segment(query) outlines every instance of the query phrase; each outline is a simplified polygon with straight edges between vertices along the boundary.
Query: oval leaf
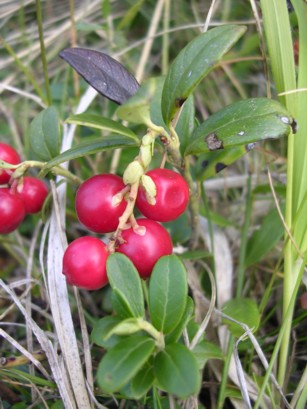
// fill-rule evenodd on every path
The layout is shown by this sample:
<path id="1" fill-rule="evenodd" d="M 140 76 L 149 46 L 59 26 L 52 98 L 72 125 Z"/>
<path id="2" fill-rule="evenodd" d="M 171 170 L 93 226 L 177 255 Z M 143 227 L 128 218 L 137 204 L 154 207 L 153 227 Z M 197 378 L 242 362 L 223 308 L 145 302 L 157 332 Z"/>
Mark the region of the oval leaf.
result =
<path id="1" fill-rule="evenodd" d="M 72 124 L 80 125 L 107 131 L 114 132 L 112 133 L 123 135 L 133 139 L 139 143 L 139 139 L 135 133 L 128 128 L 118 122 L 111 119 L 102 117 L 98 115 L 90 114 L 79 114 L 77 115 L 73 115 L 67 118 L 65 122 Z"/>
<path id="2" fill-rule="evenodd" d="M 107 316 L 98 320 L 94 325 L 91 335 L 91 340 L 97 345 L 107 349 L 110 348 L 119 342 L 123 338 L 114 334 L 110 337 L 108 337 L 113 328 L 121 322 L 120 317 L 114 316 Z"/>
<path id="3" fill-rule="evenodd" d="M 253 332 L 257 330 L 260 322 L 260 316 L 258 308 L 256 303 L 252 299 L 242 298 L 237 298 L 227 301 L 229 302 L 225 303 L 222 309 L 223 313 L 238 321 L 247 325 Z M 239 338 L 245 331 L 240 325 L 226 319 L 228 318 L 223 318 L 223 322 L 228 325 L 228 327 L 232 334 Z"/>
<path id="4" fill-rule="evenodd" d="M 261 227 L 257 230 L 255 232 L 249 240 L 247 244 L 245 264 L 245 268 L 249 266 L 260 261 L 278 242 L 284 234 L 285 229 L 283 225 L 279 214 L 276 208 L 273 208 L 267 215 L 261 223 Z M 281 209 L 284 210 L 284 205 Z"/>
<path id="5" fill-rule="evenodd" d="M 169 125 L 178 110 L 204 77 L 213 69 L 216 64 L 222 57 L 236 42 L 241 37 L 245 31 L 247 27 L 232 25 L 224 25 L 210 30 L 202 34 L 189 43 L 178 55 L 172 64 L 166 77 L 162 95 L 162 112 L 165 123 Z"/>
<path id="6" fill-rule="evenodd" d="M 199 369 L 203 369 L 206 363 L 209 359 L 224 359 L 224 356 L 221 350 L 218 345 L 214 344 L 213 343 L 206 340 L 202 340 L 196 345 L 192 351 L 197 361 Z"/>
<path id="7" fill-rule="evenodd" d="M 215 175 L 220 172 L 240 158 L 249 151 L 254 148 L 254 144 L 250 144 L 248 145 L 242 145 L 227 149 L 208 152 L 201 155 L 198 159 L 196 165 L 196 176 L 198 180 L 204 180 L 209 178 Z"/>
<path id="8" fill-rule="evenodd" d="M 49 170 L 54 166 L 56 166 L 64 162 L 78 158 L 88 155 L 94 154 L 100 152 L 119 148 L 123 148 L 134 147 L 140 145 L 136 141 L 124 136 L 114 135 L 108 135 L 107 138 L 98 138 L 88 140 L 62 153 L 49 161 L 43 169 L 43 172 L 47 172 Z"/>
<path id="9" fill-rule="evenodd" d="M 131 391 L 133 395 L 134 399 L 139 399 L 146 394 L 146 393 L 152 385 L 155 378 L 153 367 L 147 363 L 135 376 L 132 380 L 131 383 Z"/>
<path id="10" fill-rule="evenodd" d="M 112 290 L 117 292 L 118 297 L 118 301 L 127 312 L 128 317 L 144 317 L 144 301 L 141 280 L 138 273 L 133 264 L 125 255 L 118 253 L 114 253 L 109 256 L 107 260 L 107 273 Z"/>
<path id="11" fill-rule="evenodd" d="M 59 123 L 57 115 L 55 108 L 51 106 L 41 112 L 35 117 L 31 123 L 30 128 L 30 146 L 32 151 L 39 160 L 47 161 L 58 155 L 60 151 L 60 146 L 61 140 L 59 130 Z"/>
<path id="12" fill-rule="evenodd" d="M 138 83 L 132 74 L 118 62 L 108 55 L 97 51 L 81 48 L 67 48 L 59 53 L 59 56 L 71 65 L 84 79 L 87 82 L 102 95 L 118 104 L 121 104 L 135 94 L 139 87 Z"/>
<path id="13" fill-rule="evenodd" d="M 290 134 L 293 121 L 286 109 L 278 102 L 267 98 L 252 98 L 234 103 L 214 114 L 194 131 L 190 143 L 187 148 L 185 154 L 197 154 L 229 148 L 241 145 L 247 145 L 246 148 L 249 149 L 249 145 L 261 140 L 272 139 L 276 139 Z"/>
<path id="14" fill-rule="evenodd" d="M 174 255 L 161 257 L 155 265 L 149 283 L 149 311 L 151 320 L 156 329 L 166 334 L 167 334 L 174 330 L 181 320 L 183 316 L 186 307 L 188 290 L 186 270 L 180 259 Z"/>
<path id="15" fill-rule="evenodd" d="M 98 366 L 97 377 L 98 384 L 104 392 L 111 393 L 117 391 L 133 378 L 148 360 L 155 348 L 155 344 L 152 338 L 139 335 L 135 335 L 124 339 L 107 352 Z"/>
<path id="16" fill-rule="evenodd" d="M 151 115 L 150 110 L 151 102 L 155 95 L 158 84 L 159 84 L 158 79 L 152 78 L 143 83 L 135 95 L 130 98 L 126 103 L 116 109 L 116 115 L 121 119 L 127 121 L 131 123 L 144 124 L 150 127 L 152 126 Z"/>
<path id="17" fill-rule="evenodd" d="M 191 297 L 187 297 L 187 301 L 185 310 L 183 315 L 180 321 L 170 334 L 168 334 L 165 338 L 165 343 L 168 344 L 176 342 L 179 339 L 188 323 L 194 311 L 194 302 L 192 298 Z"/>
<path id="18" fill-rule="evenodd" d="M 162 351 L 157 354 L 154 360 L 154 371 L 158 382 L 162 389 L 169 393 L 177 395 L 180 398 L 186 398 L 198 392 L 200 388 L 200 375 L 197 362 L 193 354 L 185 345 L 179 344 L 170 344 Z"/>

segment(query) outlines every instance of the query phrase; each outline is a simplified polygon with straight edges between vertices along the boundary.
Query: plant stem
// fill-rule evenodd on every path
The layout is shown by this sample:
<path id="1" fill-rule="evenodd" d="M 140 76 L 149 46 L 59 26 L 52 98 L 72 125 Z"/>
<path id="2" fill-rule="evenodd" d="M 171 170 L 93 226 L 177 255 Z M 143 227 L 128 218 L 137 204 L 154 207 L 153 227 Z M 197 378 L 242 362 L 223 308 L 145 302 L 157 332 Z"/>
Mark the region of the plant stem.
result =
<path id="1" fill-rule="evenodd" d="M 190 192 L 190 201 L 189 205 L 191 220 L 191 227 L 192 231 L 190 241 L 190 246 L 192 249 L 196 247 L 198 238 L 198 230 L 199 208 L 199 199 L 200 195 L 199 190 L 199 184 L 197 185 L 195 184 L 190 171 L 190 162 L 188 157 L 185 157 L 184 168 L 184 176 L 189 186 Z"/>
<path id="2" fill-rule="evenodd" d="M 0 42 L 6 50 L 14 60 L 16 64 L 19 68 L 25 75 L 28 80 L 32 85 L 37 94 L 39 95 L 42 100 L 45 104 L 47 103 L 46 98 L 39 85 L 36 81 L 30 70 L 25 66 L 15 53 L 8 43 L 1 37 L 0 38 Z"/>
<path id="3" fill-rule="evenodd" d="M 36 0 L 36 10 L 38 27 L 40 44 L 41 52 L 41 57 L 42 63 L 45 82 L 46 93 L 47 97 L 47 102 L 49 106 L 52 104 L 51 93 L 50 91 L 49 80 L 47 65 L 46 57 L 46 53 L 44 41 L 43 27 L 42 20 L 42 16 L 41 5 L 40 0 Z"/>

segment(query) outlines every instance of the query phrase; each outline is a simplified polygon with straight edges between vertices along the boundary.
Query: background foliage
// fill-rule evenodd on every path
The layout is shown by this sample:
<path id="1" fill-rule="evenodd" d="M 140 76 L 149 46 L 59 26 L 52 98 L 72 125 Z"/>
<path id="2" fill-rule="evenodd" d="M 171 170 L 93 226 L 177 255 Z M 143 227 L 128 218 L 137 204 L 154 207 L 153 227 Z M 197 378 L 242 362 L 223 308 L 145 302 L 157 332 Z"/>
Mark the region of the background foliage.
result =
<path id="1" fill-rule="evenodd" d="M 197 251 L 186 251 L 191 229 L 185 217 L 169 226 L 178 254 L 182 253 L 189 275 L 190 294 L 194 298 L 196 319 L 201 323 L 206 318 L 204 330 L 209 341 L 208 354 L 200 358 L 206 361 L 200 398 L 179 403 L 186 407 L 242 407 L 246 386 L 238 381 L 237 368 L 244 370 L 254 407 L 281 407 L 284 395 L 293 407 L 303 408 L 306 402 L 306 288 L 295 279 L 301 278 L 305 255 L 306 203 L 305 173 L 306 155 L 304 137 L 307 127 L 305 117 L 307 48 L 306 34 L 307 6 L 303 1 L 292 1 L 296 14 L 286 1 L 254 2 L 228 0 L 220 1 L 100 1 L 16 0 L 0 4 L 1 27 L 0 50 L 0 140 L 13 145 L 24 159 L 37 159 L 36 149 L 30 143 L 31 131 L 40 125 L 40 112 L 52 103 L 56 110 L 48 115 L 57 115 L 61 125 L 60 133 L 52 132 L 53 143 L 45 153 L 47 159 L 57 153 L 64 134 L 62 150 L 101 138 L 103 130 L 64 123 L 65 119 L 86 109 L 89 114 L 112 118 L 117 105 L 98 95 L 59 58 L 58 54 L 64 48 L 76 45 L 106 52 L 118 60 L 141 81 L 167 73 L 169 65 L 183 47 L 204 30 L 227 23 L 245 24 L 248 29 L 237 44 L 197 88 L 195 95 L 195 118 L 199 123 L 229 104 L 248 98 L 269 96 L 280 100 L 297 120 L 300 133 L 290 140 L 271 140 L 261 144 L 220 173 L 204 175 L 201 164 L 208 156 L 199 157 L 197 178 L 206 179 L 201 185 L 200 215 L 200 238 Z M 51 215 L 49 237 L 45 223 L 50 213 L 50 201 L 43 214 L 43 223 L 38 216 L 28 217 L 19 230 L 8 236 L 0 236 L 1 297 L 0 302 L 2 363 L 0 369 L 0 397 L 4 408 L 83 407 L 116 407 L 115 401 L 102 395 L 94 381 L 102 350 L 87 337 L 99 319 L 111 312 L 110 288 L 95 292 L 69 290 L 67 295 L 60 277 L 62 244 L 83 234 L 74 210 L 75 183 L 60 187 L 58 205 Z M 99 142 L 96 150 L 86 151 L 89 155 L 70 162 L 70 170 L 76 177 L 83 180 L 97 173 L 113 171 L 120 175 L 137 153 L 137 148 L 101 152 Z M 227 323 L 238 337 L 241 328 L 227 320 L 220 322 L 219 310 L 243 322 L 235 298 L 240 298 L 239 306 L 260 314 L 260 320 L 243 320 L 256 329 L 257 344 L 250 338 L 236 344 L 233 337 L 227 342 Z M 158 399 L 154 392 L 147 404 L 175 408 L 174 398 Z M 297 252 L 285 232 L 281 217 L 283 213 L 301 253 Z M 143 401 L 121 400 L 121 407 L 146 407 Z M 66 237 L 58 236 L 56 217 L 66 226 Z M 145 126 L 134 124 L 130 128 L 136 135 L 144 135 Z M 284 390 L 282 395 L 270 377 L 272 372 Z M 286 339 L 278 363 L 277 354 L 281 338 Z M 72 386 L 80 381 L 83 386 L 77 392 Z M 278 94 L 297 89 L 304 90 L 299 93 Z M 50 367 L 59 375 L 58 380 L 51 376 Z M 215 277 L 215 286 L 210 277 L 211 270 Z M 83 371 L 88 385 L 92 393 L 85 386 Z M 263 358 L 270 362 L 269 371 Z M 192 335 L 198 328 L 189 328 Z M 59 378 L 65 380 L 60 388 Z M 188 109 L 194 115 L 192 104 Z M 120 137 L 115 140 L 121 146 Z"/>

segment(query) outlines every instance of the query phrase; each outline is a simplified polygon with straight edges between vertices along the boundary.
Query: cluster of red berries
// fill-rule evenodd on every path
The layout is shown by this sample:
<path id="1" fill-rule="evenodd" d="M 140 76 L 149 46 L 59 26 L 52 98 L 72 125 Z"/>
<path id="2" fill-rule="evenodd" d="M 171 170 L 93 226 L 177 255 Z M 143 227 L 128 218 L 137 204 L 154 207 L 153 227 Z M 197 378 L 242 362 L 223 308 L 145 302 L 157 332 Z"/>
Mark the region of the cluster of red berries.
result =
<path id="1" fill-rule="evenodd" d="M 18 180 L 11 180 L 11 176 L 14 170 L 6 169 L 0 169 L 0 234 L 8 234 L 15 230 L 25 218 L 26 214 L 31 214 L 39 212 L 41 209 L 48 193 L 47 186 L 41 180 L 34 177 L 26 176 L 23 177 Z M 19 164 L 21 160 L 17 152 L 11 146 L 4 143 L 0 143 L 0 159 L 10 164 L 15 165 Z"/>
<path id="2" fill-rule="evenodd" d="M 159 222 L 168 222 L 174 220 L 182 214 L 187 206 L 189 198 L 189 189 L 185 179 L 179 174 L 169 169 L 155 169 L 146 173 L 155 184 L 156 192 L 154 202 L 149 203 L 145 189 L 140 185 L 136 201 L 136 207 L 147 218 L 140 218 L 136 220 L 136 226 L 127 226 L 121 233 L 115 251 L 125 254 L 133 263 L 138 271 L 140 276 L 145 279 L 149 277 L 155 264 L 160 257 L 171 254 L 173 248 L 172 241 L 168 232 Z M 95 175 L 82 183 L 77 192 L 75 203 L 76 212 L 79 220 L 88 230 L 98 233 L 108 233 L 116 231 L 119 221 L 127 206 L 127 201 L 124 193 L 127 189 L 123 181 L 119 176 L 111 174 Z M 85 289 L 92 290 L 101 288 L 108 283 L 106 268 L 106 263 L 109 252 L 107 245 L 98 238 L 90 236 L 84 236 L 73 241 L 66 249 L 63 260 L 63 273 L 66 277 L 68 283 Z"/>

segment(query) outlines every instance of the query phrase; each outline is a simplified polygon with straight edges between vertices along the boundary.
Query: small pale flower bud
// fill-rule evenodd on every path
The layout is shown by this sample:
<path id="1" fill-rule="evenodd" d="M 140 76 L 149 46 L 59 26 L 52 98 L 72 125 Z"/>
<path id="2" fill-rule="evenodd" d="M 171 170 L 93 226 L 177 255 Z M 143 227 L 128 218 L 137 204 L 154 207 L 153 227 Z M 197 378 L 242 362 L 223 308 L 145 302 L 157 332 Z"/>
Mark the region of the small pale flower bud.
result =
<path id="1" fill-rule="evenodd" d="M 141 164 L 137 161 L 132 161 L 127 167 L 125 171 L 123 176 L 123 180 L 126 185 L 129 184 L 133 184 L 141 179 L 141 178 L 144 173 L 144 169 Z"/>
<path id="2" fill-rule="evenodd" d="M 154 205 L 156 202 L 155 198 L 157 193 L 155 184 L 151 177 L 147 175 L 143 175 L 141 179 L 141 183 L 145 191 L 146 197 L 149 204 Z"/>
<path id="3" fill-rule="evenodd" d="M 142 163 L 145 169 L 146 168 L 149 166 L 149 165 L 151 161 L 152 157 L 152 152 L 151 145 L 147 145 L 149 146 L 142 146 L 140 147 L 140 151 L 139 156 Z"/>

